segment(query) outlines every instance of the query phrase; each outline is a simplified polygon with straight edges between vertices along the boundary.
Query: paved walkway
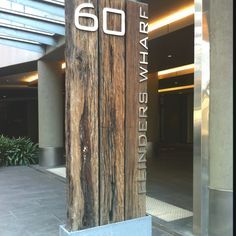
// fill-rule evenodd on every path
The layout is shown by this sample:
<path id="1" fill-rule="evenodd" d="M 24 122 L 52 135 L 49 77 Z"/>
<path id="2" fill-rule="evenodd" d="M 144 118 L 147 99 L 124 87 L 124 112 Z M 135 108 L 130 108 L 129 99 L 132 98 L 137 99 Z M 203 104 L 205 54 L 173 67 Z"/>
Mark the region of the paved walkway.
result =
<path id="1" fill-rule="evenodd" d="M 59 177 L 49 173 L 45 173 L 28 167 L 9 167 L 7 168 L 0 168 L 0 236 L 58 236 L 58 231 L 59 225 L 64 224 L 66 219 L 65 182 Z M 153 226 L 153 236 L 168 236 L 170 235 Z"/>
<path id="2" fill-rule="evenodd" d="M 9 167 L 7 168 L 0 168 L 0 236 L 58 236 L 58 227 L 65 222 L 66 211 L 65 200 L 65 184 L 56 178 L 49 174 L 45 174 L 28 167 Z"/>

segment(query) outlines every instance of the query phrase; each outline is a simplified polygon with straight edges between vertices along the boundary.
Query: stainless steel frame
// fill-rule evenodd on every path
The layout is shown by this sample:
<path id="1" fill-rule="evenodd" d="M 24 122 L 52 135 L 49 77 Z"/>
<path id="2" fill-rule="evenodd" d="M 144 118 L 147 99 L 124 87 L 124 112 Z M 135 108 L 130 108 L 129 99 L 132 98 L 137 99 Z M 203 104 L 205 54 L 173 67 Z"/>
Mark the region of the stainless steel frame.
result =
<path id="1" fill-rule="evenodd" d="M 210 53 L 208 19 L 209 21 L 209 1 L 199 0 L 195 0 L 195 73 L 194 78 L 195 82 L 194 95 L 194 162 L 193 205 L 194 216 L 193 219 L 193 231 L 194 235 L 208 236 L 209 197 L 208 182 L 208 177 L 209 173 L 208 168 L 208 161 L 209 157 L 208 150 L 209 122 L 209 94 L 210 72 Z"/>
<path id="2" fill-rule="evenodd" d="M 233 32 L 233 0 L 216 1 L 212 0 L 195 0 L 195 77 L 194 100 L 194 191 L 193 201 L 194 205 L 193 231 L 194 235 L 211 236 L 233 235 L 233 202 L 232 179 L 232 166 L 233 155 L 231 151 L 226 152 L 232 148 L 232 128 L 233 124 L 232 113 L 232 94 L 233 74 L 232 70 L 233 66 L 233 42 L 232 38 Z M 218 126 L 225 136 L 221 135 L 216 139 L 213 138 L 217 136 Z M 223 178 L 227 179 L 223 181 L 218 181 Z M 224 144 L 224 148 L 219 146 Z M 219 180 L 214 180 L 217 176 Z M 218 166 L 223 164 L 222 168 Z M 219 82 L 223 79 L 223 83 Z M 211 112 L 209 118 L 209 110 Z M 224 150 L 219 154 L 222 149 Z"/>

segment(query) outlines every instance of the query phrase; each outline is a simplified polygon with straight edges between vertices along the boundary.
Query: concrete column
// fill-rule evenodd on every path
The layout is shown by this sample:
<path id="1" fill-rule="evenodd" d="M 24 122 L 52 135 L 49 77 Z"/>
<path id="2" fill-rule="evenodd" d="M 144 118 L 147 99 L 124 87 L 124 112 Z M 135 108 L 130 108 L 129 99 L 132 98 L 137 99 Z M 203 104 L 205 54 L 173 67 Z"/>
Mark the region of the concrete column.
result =
<path id="1" fill-rule="evenodd" d="M 39 76 L 38 87 L 38 93 L 39 115 L 39 140 L 40 156 L 39 165 L 44 166 L 51 167 L 60 165 L 64 163 L 64 105 L 63 90 L 64 86 L 63 79 L 63 75 L 61 67 L 61 63 L 57 62 L 52 62 L 39 60 L 38 65 L 38 72 Z"/>
<path id="2" fill-rule="evenodd" d="M 221 235 L 233 236 L 233 0 L 224 0 L 220 1 L 210 0 L 196 0 L 195 5 L 195 77 L 194 100 L 194 192 L 193 196 L 194 208 L 193 227 L 194 235 L 222 236 Z"/>
<path id="3" fill-rule="evenodd" d="M 233 235 L 233 0 L 222 0 L 220 1 L 210 0 L 209 22 L 210 60 L 210 99 L 209 122 L 209 235 L 212 236 Z"/>

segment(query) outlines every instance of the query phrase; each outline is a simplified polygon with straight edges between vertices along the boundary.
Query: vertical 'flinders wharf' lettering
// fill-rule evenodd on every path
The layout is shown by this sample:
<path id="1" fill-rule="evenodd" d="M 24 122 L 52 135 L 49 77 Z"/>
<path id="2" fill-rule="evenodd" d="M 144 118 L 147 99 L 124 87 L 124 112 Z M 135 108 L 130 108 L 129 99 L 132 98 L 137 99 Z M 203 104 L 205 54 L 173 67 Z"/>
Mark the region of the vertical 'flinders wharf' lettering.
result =
<path id="1" fill-rule="evenodd" d="M 147 130 L 147 114 L 148 106 L 147 108 L 148 99 L 148 95 L 146 91 L 139 91 L 139 111 L 138 134 L 139 132 L 138 139 L 138 160 L 139 166 L 138 164 L 139 177 L 138 182 L 139 184 L 138 189 L 140 195 L 146 193 L 146 158 L 147 136 L 146 134 Z M 140 20 L 139 24 L 140 40 L 141 49 L 140 47 L 140 53 L 139 70 L 140 68 L 139 77 L 139 83 L 147 82 L 148 76 L 148 72 L 147 68 L 148 62 L 148 51 L 147 53 L 148 47 L 148 25 L 147 21 L 148 17 L 146 12 L 140 6 Z"/>

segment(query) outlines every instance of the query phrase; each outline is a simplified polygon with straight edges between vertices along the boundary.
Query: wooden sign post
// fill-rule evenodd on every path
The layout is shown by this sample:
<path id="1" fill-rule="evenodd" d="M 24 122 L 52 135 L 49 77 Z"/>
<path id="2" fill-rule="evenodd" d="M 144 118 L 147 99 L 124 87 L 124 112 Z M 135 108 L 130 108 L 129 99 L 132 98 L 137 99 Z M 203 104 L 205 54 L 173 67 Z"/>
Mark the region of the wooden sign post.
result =
<path id="1" fill-rule="evenodd" d="M 68 232 L 91 228 L 98 226 L 111 224 L 137 218 L 145 217 L 146 213 L 146 151 L 147 139 L 146 135 L 147 127 L 147 104 L 148 98 L 146 88 L 147 79 L 148 49 L 148 13 L 147 5 L 131 1 L 119 0 L 71 0 L 65 1 L 66 9 L 66 147 L 68 191 L 68 220 L 65 228 Z"/>

